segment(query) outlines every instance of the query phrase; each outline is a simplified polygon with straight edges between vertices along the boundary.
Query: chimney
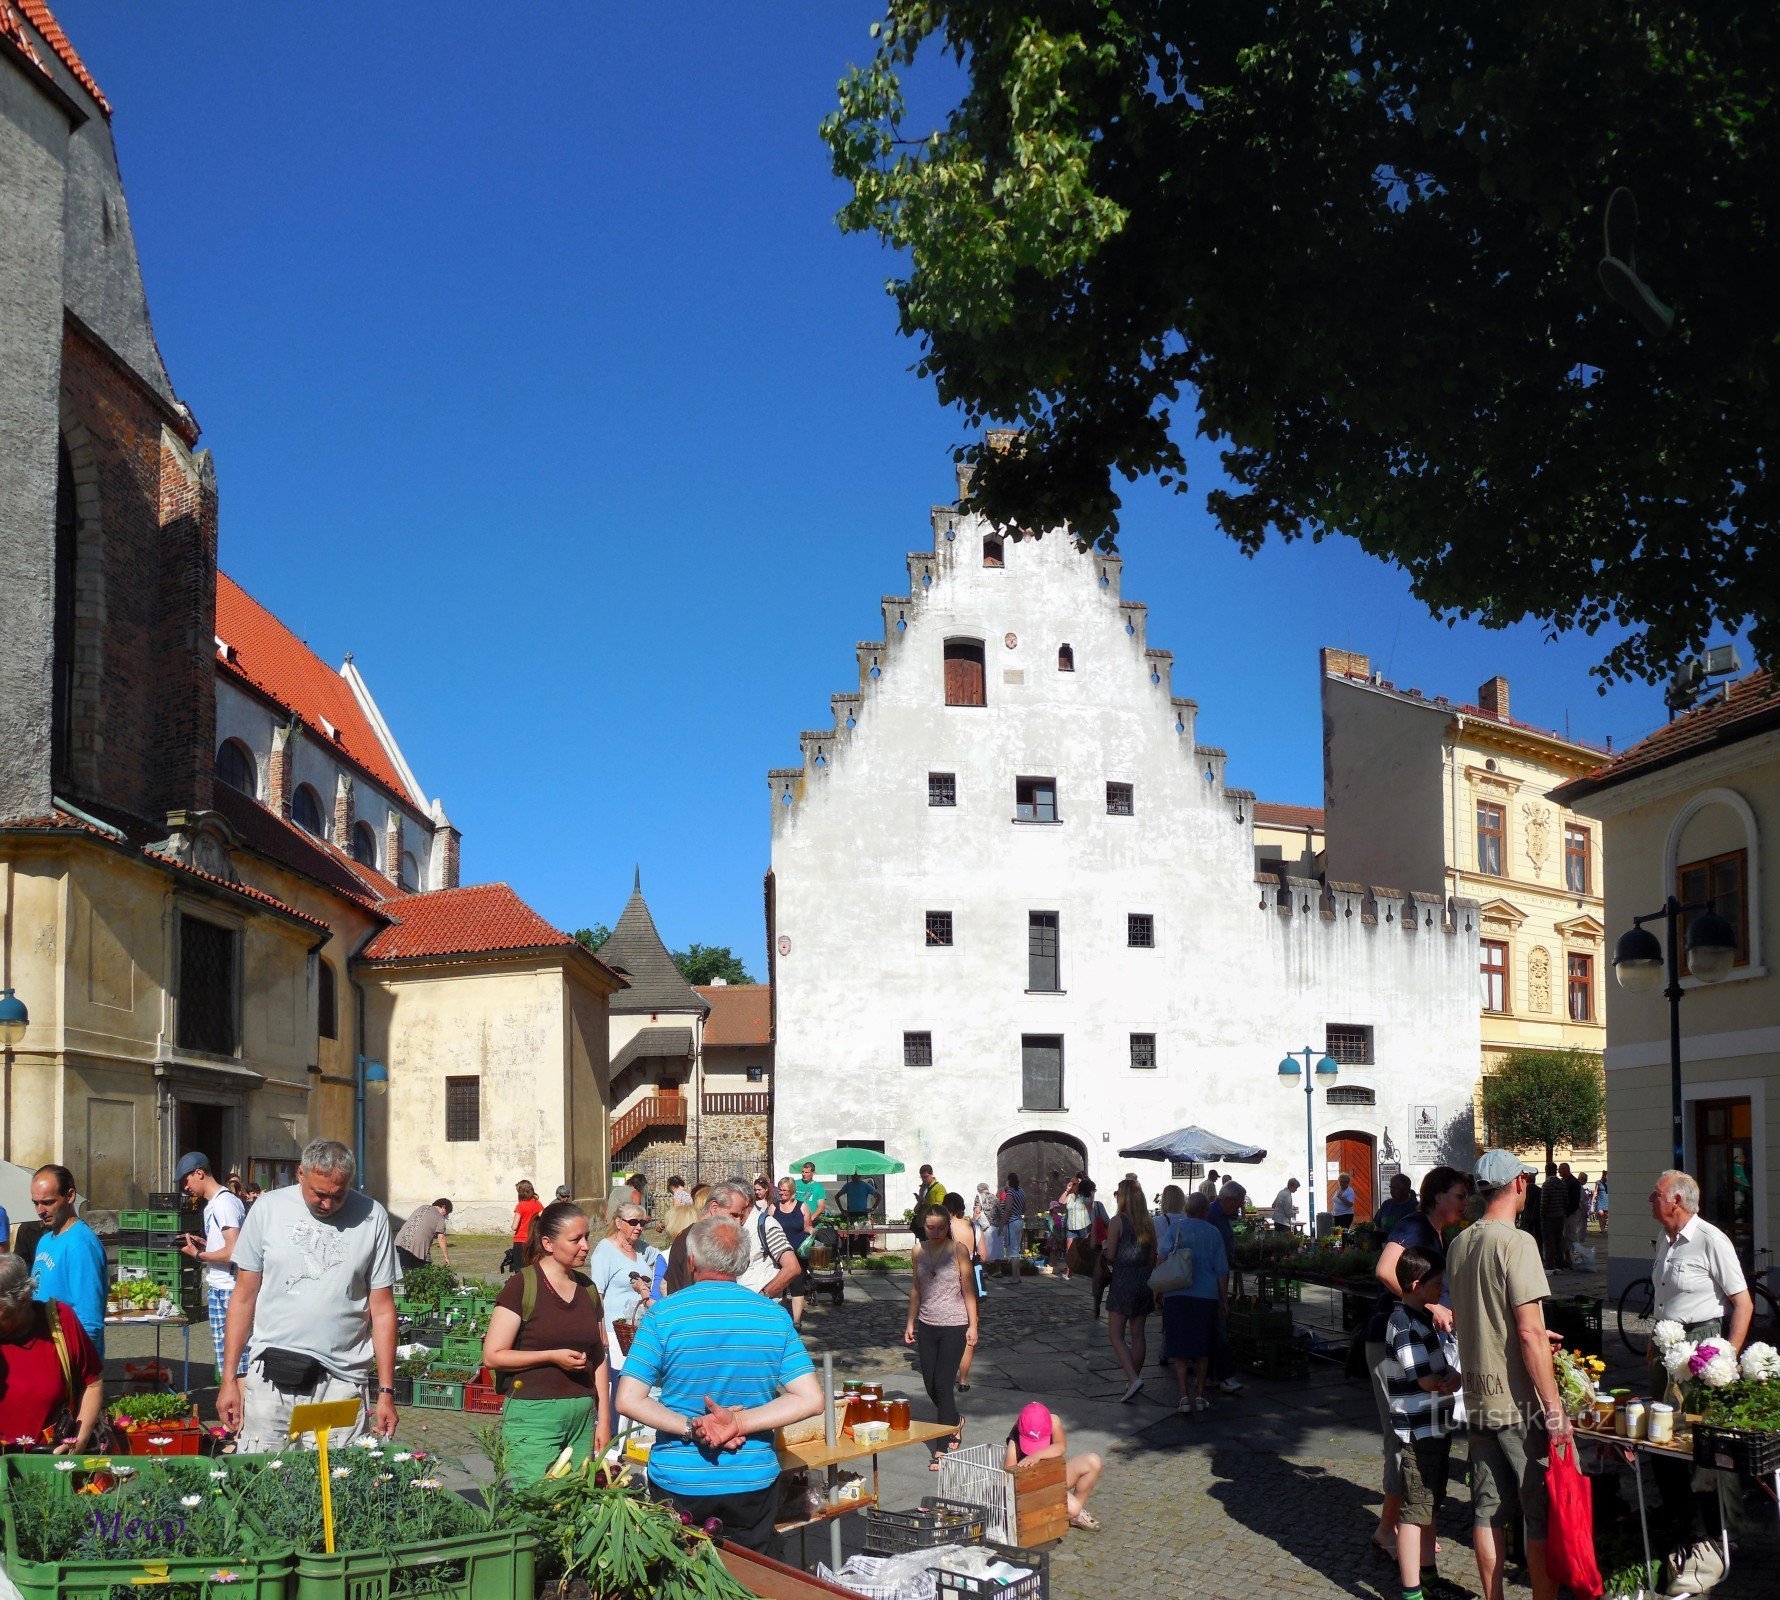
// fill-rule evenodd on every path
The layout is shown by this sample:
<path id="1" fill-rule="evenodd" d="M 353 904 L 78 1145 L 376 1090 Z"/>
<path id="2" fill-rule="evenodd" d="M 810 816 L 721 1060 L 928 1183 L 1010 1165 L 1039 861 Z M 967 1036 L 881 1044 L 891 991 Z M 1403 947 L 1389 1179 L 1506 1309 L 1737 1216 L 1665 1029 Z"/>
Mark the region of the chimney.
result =
<path id="1" fill-rule="evenodd" d="M 1510 718 L 1509 682 L 1506 678 L 1498 675 L 1483 683 L 1478 690 L 1478 703 L 1483 710 L 1505 721 Z"/>
<path id="2" fill-rule="evenodd" d="M 1321 651 L 1321 667 L 1324 675 L 1341 676 L 1364 680 L 1370 677 L 1370 660 L 1365 654 L 1332 647 L 1324 647 Z"/>

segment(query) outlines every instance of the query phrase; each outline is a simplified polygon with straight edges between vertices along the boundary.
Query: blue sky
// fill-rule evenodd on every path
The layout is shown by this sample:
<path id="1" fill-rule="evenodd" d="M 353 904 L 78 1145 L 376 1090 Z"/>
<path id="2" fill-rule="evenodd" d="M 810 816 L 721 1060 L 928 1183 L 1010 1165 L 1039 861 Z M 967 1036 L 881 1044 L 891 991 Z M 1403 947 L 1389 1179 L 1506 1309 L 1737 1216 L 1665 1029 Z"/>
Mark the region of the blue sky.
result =
<path id="1" fill-rule="evenodd" d="M 223 565 L 334 664 L 352 650 L 419 775 L 465 832 L 465 879 L 505 879 L 563 927 L 617 920 L 636 864 L 666 939 L 731 945 L 762 976 L 769 768 L 798 762 L 798 730 L 829 725 L 828 696 L 856 683 L 853 642 L 881 633 L 878 597 L 906 587 L 905 552 L 928 543 L 927 507 L 951 497 L 950 448 L 965 432 L 915 377 L 883 286 L 895 263 L 872 241 L 842 237 L 831 220 L 843 197 L 816 133 L 846 63 L 866 54 L 873 5 L 796 0 L 767 5 L 284 5 L 61 0 L 56 12 L 109 98 L 156 330 L 177 390 L 195 412 L 219 467 Z M 1202 738 L 1230 749 L 1229 780 L 1274 800 L 1321 803 L 1317 646 L 1362 648 L 1399 684 L 1466 699 L 1495 671 L 1510 677 L 1518 717 L 1621 745 L 1663 720 L 1659 692 L 1639 686 L 1598 696 L 1587 671 L 1607 642 L 1437 623 L 1408 594 L 1405 579 L 1344 542 L 1271 548 L 1251 562 L 1212 529 L 1202 503 L 1216 463 L 1201 449 L 1192 496 L 1134 488 L 1124 522 L 1125 594 L 1149 603 L 1151 643 L 1174 650 L 1176 691 L 1200 700 Z"/>

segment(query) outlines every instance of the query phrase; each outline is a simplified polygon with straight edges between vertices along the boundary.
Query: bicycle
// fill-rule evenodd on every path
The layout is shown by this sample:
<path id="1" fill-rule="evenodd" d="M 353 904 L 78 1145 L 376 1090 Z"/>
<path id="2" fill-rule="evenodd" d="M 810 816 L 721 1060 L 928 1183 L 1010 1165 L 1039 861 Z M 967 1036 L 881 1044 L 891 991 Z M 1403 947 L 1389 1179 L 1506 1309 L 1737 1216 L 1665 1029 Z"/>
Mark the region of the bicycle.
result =
<path id="1" fill-rule="evenodd" d="M 1648 1348 L 1651 1330 L 1654 1325 L 1655 1289 L 1651 1278 L 1645 1276 L 1628 1285 L 1620 1297 L 1617 1308 L 1618 1331 L 1621 1341 L 1633 1355 L 1642 1357 Z M 1755 1253 L 1756 1266 L 1747 1276 L 1747 1286 L 1754 1302 L 1752 1322 L 1746 1342 L 1764 1341 L 1771 1344 L 1780 1341 L 1780 1300 L 1767 1282 L 1773 1275 L 1771 1250 L 1763 1249 Z"/>

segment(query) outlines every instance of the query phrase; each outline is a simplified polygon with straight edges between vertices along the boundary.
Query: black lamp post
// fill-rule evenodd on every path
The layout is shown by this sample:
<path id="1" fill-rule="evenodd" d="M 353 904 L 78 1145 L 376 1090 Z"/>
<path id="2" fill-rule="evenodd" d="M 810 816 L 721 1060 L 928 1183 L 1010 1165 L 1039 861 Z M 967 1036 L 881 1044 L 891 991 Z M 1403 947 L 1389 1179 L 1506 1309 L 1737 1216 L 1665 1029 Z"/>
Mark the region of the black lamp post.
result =
<path id="1" fill-rule="evenodd" d="M 1660 910 L 1634 918 L 1632 927 L 1618 940 L 1612 964 L 1621 987 L 1636 993 L 1651 993 L 1666 975 L 1667 982 L 1662 992 L 1669 1003 L 1669 1028 L 1673 1165 L 1678 1171 L 1684 1167 L 1683 1110 L 1681 1066 L 1680 1002 L 1685 992 L 1681 980 L 1678 931 L 1681 917 L 1696 912 L 1688 927 L 1685 942 L 1689 974 L 1703 983 L 1715 983 L 1728 975 L 1737 955 L 1737 934 L 1726 919 L 1712 911 L 1710 902 L 1681 903 L 1671 894 Z M 1666 940 L 1660 940 L 1643 924 L 1661 919 L 1666 923 Z"/>

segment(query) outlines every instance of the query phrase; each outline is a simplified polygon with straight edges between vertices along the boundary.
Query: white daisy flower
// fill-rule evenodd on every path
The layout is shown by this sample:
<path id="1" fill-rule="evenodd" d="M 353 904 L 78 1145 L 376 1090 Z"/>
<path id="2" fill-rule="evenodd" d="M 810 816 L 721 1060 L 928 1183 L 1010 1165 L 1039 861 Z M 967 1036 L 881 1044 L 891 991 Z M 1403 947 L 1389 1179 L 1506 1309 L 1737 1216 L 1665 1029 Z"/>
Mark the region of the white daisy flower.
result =
<path id="1" fill-rule="evenodd" d="M 350 1476 L 351 1470 L 349 1467 L 341 1466 L 333 1469 L 331 1474 L 333 1478 L 338 1479 Z"/>
<path id="2" fill-rule="evenodd" d="M 187 1509 L 195 1508 L 202 1503 L 202 1496 L 195 1494 L 180 1497 L 180 1504 Z"/>
<path id="3" fill-rule="evenodd" d="M 70 1472 L 75 1470 L 75 1464 L 70 1461 L 60 1461 L 56 1463 L 56 1470 L 63 1472 Z"/>
<path id="4" fill-rule="evenodd" d="M 209 1477 L 214 1481 L 226 1480 L 229 1475 L 225 1470 L 214 1470 L 209 1473 Z"/>
<path id="5" fill-rule="evenodd" d="M 283 1468 L 285 1462 L 280 1458 L 276 1458 L 264 1464 L 268 1470 L 278 1470 Z"/>
<path id="6" fill-rule="evenodd" d="M 403 1463 L 412 1459 L 411 1453 L 403 1451 L 394 1453 L 393 1459 L 396 1463 Z"/>

